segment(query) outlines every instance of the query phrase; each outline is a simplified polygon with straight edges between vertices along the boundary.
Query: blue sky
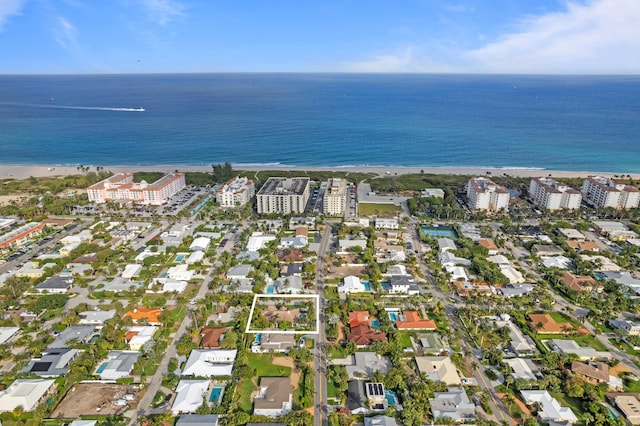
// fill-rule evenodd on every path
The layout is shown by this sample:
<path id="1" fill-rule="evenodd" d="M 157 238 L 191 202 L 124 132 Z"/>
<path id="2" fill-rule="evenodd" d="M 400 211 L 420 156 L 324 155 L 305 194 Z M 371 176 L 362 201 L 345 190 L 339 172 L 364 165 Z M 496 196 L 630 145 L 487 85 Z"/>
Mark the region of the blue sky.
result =
<path id="1" fill-rule="evenodd" d="M 533 73 L 636 74 L 640 71 L 640 0 L 216 0 L 0 0 L 0 73 L 131 73 L 156 72 L 395 72 Z"/>

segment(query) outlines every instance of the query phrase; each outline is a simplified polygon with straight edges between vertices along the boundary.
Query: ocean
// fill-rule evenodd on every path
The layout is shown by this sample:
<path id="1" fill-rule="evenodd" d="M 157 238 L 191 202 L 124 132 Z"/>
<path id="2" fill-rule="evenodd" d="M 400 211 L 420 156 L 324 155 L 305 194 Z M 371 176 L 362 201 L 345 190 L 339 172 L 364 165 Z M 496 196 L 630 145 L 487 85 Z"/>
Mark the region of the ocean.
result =
<path id="1" fill-rule="evenodd" d="M 133 75 L 0 76 L 0 164 L 85 165 L 101 166 L 170 164 L 181 165 L 206 165 L 228 161 L 236 165 L 461 167 L 527 168 L 620 173 L 640 173 L 640 76 L 417 75 L 297 74 L 153 74 Z"/>

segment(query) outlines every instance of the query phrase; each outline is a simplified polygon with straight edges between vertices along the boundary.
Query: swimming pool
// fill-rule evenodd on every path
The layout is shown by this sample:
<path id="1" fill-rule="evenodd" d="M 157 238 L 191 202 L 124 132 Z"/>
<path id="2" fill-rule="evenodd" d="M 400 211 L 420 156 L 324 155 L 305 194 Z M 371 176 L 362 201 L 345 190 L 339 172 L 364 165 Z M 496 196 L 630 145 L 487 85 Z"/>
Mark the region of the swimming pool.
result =
<path id="1" fill-rule="evenodd" d="M 390 319 L 392 322 L 396 322 L 398 319 L 398 314 L 395 312 L 388 312 L 388 315 Z"/>
<path id="2" fill-rule="evenodd" d="M 269 294 L 273 294 L 274 292 L 274 285 L 267 285 L 266 289 L 266 293 Z"/>
<path id="3" fill-rule="evenodd" d="M 96 371 L 99 374 L 101 374 L 106 368 L 108 364 L 108 362 L 105 362 L 101 364 Z"/>
<path id="4" fill-rule="evenodd" d="M 223 385 L 214 385 L 212 388 L 209 398 L 209 402 L 214 403 L 219 402 L 219 400 L 222 394 L 224 387 Z"/>
<path id="5" fill-rule="evenodd" d="M 370 321 L 371 327 L 375 328 L 379 328 L 379 320 L 375 319 L 374 319 Z"/>
<path id="6" fill-rule="evenodd" d="M 389 390 L 385 390 L 384 392 L 385 394 L 385 398 L 389 406 L 395 405 L 399 405 L 399 401 L 395 392 Z"/>
<path id="7" fill-rule="evenodd" d="M 183 255 L 180 255 L 176 256 L 175 262 L 179 262 L 178 263 L 183 261 L 185 256 Z"/>
<path id="8" fill-rule="evenodd" d="M 367 291 L 371 291 L 371 286 L 369 282 L 367 281 L 362 281 L 363 286 L 364 286 Z"/>

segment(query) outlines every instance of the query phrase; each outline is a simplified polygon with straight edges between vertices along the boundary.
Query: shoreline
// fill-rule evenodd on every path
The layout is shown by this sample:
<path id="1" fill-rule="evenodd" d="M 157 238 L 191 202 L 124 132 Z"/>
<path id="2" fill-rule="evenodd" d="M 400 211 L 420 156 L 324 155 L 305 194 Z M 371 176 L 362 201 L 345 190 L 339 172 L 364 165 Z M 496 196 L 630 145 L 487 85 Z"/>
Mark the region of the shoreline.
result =
<path id="1" fill-rule="evenodd" d="M 547 176 L 565 178 L 583 178 L 593 174 L 611 178 L 615 175 L 630 176 L 634 179 L 640 179 L 640 174 L 632 173 L 616 173 L 581 171 L 550 170 L 538 168 L 465 167 L 452 167 L 376 166 L 292 166 L 274 164 L 254 165 L 232 164 L 235 170 L 258 172 L 268 170 L 279 171 L 326 171 L 356 173 L 375 173 L 382 177 L 409 174 L 431 174 L 450 175 L 501 176 L 506 175 L 520 177 L 534 177 Z M 0 179 L 26 179 L 30 177 L 60 177 L 81 174 L 77 166 L 69 165 L 0 164 Z M 128 165 L 101 166 L 106 171 L 117 172 L 171 172 L 175 171 L 186 172 L 208 172 L 212 170 L 211 165 Z M 95 167 L 91 166 L 90 171 L 95 171 Z"/>

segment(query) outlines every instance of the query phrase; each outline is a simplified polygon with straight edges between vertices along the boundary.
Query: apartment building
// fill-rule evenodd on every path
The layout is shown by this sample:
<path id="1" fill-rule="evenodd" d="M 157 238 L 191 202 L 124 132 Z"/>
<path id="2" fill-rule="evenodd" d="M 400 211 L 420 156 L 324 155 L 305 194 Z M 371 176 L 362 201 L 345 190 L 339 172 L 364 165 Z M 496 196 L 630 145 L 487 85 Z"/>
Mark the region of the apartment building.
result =
<path id="1" fill-rule="evenodd" d="M 529 192 L 531 198 L 534 203 L 549 210 L 570 209 L 579 209 L 581 204 L 582 198 L 581 192 L 550 178 L 540 177 L 532 179 L 530 183 Z"/>
<path id="2" fill-rule="evenodd" d="M 252 180 L 246 177 L 240 177 L 238 176 L 228 181 L 220 188 L 218 190 L 216 194 L 216 201 L 222 207 L 230 207 L 246 205 L 255 194 L 255 186 Z"/>
<path id="3" fill-rule="evenodd" d="M 304 212 L 309 197 L 310 179 L 306 177 L 288 178 L 271 177 L 267 181 L 260 189 L 257 194 L 257 213 L 262 214 L 278 213 L 281 214 L 299 214 Z"/>
<path id="4" fill-rule="evenodd" d="M 339 178 L 332 178 L 328 180 L 327 188 L 324 193 L 323 204 L 323 212 L 328 215 L 336 216 L 344 215 L 346 202 L 346 180 Z"/>
<path id="5" fill-rule="evenodd" d="M 582 193 L 584 198 L 587 202 L 596 207 L 609 207 L 626 209 L 639 207 L 640 199 L 640 190 L 632 186 L 621 183 L 617 183 L 610 179 L 599 176 L 590 176 L 583 181 Z"/>
<path id="6" fill-rule="evenodd" d="M 97 203 L 103 203 L 112 201 L 117 202 L 130 202 L 154 205 L 160 205 L 164 203 L 171 197 L 186 187 L 185 178 L 184 173 L 169 173 L 153 183 L 148 183 L 144 180 L 136 184 L 133 179 L 133 173 L 118 173 L 87 188 L 87 192 L 89 201 Z"/>
<path id="7" fill-rule="evenodd" d="M 498 185 L 490 179 L 483 177 L 472 177 L 467 184 L 467 197 L 469 208 L 473 210 L 483 210 L 492 211 L 507 210 L 509 206 L 510 196 L 509 192 L 505 187 Z"/>

